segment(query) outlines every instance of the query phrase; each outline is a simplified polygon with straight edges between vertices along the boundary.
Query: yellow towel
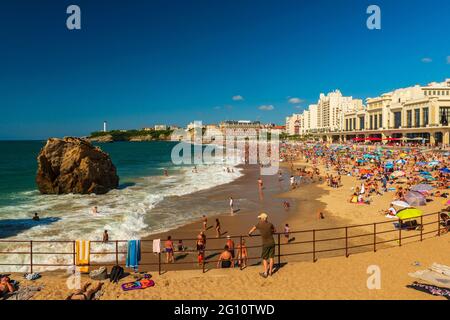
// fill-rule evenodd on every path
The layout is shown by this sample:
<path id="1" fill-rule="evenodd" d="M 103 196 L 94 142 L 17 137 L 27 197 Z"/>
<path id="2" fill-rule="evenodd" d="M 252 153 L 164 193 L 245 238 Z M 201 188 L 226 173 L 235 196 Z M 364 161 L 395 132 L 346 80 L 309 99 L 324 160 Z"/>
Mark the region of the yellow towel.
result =
<path id="1" fill-rule="evenodd" d="M 79 272 L 84 273 L 85 273 L 89 272 L 90 254 L 90 241 L 84 240 L 77 240 L 75 249 L 76 251 L 76 265 L 78 268 Z"/>

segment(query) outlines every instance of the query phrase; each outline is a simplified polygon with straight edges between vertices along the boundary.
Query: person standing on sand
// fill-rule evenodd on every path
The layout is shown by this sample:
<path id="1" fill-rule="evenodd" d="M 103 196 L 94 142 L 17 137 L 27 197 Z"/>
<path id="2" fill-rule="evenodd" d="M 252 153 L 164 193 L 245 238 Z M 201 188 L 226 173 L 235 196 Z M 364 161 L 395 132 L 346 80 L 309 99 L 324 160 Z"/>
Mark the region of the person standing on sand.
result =
<path id="1" fill-rule="evenodd" d="M 242 244 L 238 244 L 236 248 L 237 252 L 238 260 L 238 266 L 242 267 L 240 268 L 245 268 L 247 265 L 247 259 L 248 255 L 247 252 L 247 248 L 245 244 L 245 239 L 242 239 Z"/>
<path id="2" fill-rule="evenodd" d="M 103 243 L 107 243 L 109 241 L 109 237 L 108 232 L 107 230 L 104 230 L 103 237 L 102 243 L 103 241 Z"/>
<path id="3" fill-rule="evenodd" d="M 216 219 L 216 224 L 215 228 L 216 232 L 216 236 L 218 239 L 221 235 L 221 228 L 219 219 Z"/>
<path id="4" fill-rule="evenodd" d="M 234 201 L 232 197 L 229 198 L 230 214 L 233 215 L 234 215 L 234 209 L 233 204 L 234 206 Z"/>
<path id="5" fill-rule="evenodd" d="M 235 246 L 234 242 L 228 234 L 226 244 L 228 247 L 232 257 L 233 259 L 235 256 Z"/>
<path id="6" fill-rule="evenodd" d="M 258 182 L 258 186 L 261 191 L 263 188 L 263 181 L 261 177 L 259 177 Z"/>
<path id="7" fill-rule="evenodd" d="M 203 226 L 203 231 L 206 231 L 207 229 L 207 218 L 204 214 L 202 218 Z"/>
<path id="8" fill-rule="evenodd" d="M 250 237 L 254 231 L 258 230 L 260 233 L 262 241 L 262 250 L 261 257 L 263 261 L 264 272 L 259 274 L 264 278 L 267 278 L 268 276 L 272 276 L 273 272 L 274 259 L 275 253 L 275 243 L 273 235 L 276 231 L 272 223 L 268 222 L 268 215 L 265 213 L 261 213 L 258 217 L 259 221 L 256 225 L 251 228 L 248 234 Z"/>
<path id="9" fill-rule="evenodd" d="M 171 238 L 171 236 L 168 236 L 167 240 L 165 243 L 166 259 L 166 263 L 174 263 L 174 247 L 173 242 Z"/>

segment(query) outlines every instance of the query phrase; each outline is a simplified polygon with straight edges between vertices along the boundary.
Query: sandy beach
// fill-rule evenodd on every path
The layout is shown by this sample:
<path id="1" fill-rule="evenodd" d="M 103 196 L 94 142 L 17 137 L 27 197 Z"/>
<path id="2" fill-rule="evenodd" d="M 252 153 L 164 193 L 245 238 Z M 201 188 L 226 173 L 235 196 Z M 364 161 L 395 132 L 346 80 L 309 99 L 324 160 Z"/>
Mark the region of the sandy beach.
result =
<path id="1" fill-rule="evenodd" d="M 368 233 L 367 237 L 352 239 L 349 246 L 364 242 L 368 239 L 373 239 L 371 224 L 375 222 L 388 222 L 377 227 L 392 231 L 392 223 L 379 212 L 386 209 L 393 198 L 393 194 L 388 192 L 374 198 L 370 206 L 356 206 L 347 201 L 353 187 L 359 183 L 354 176 L 342 176 L 342 188 L 333 189 L 322 182 L 305 183 L 290 191 L 288 183 L 289 168 L 286 163 L 282 167 L 285 178 L 280 182 L 277 176 L 264 177 L 264 188 L 262 196 L 258 190 L 256 181 L 259 176 L 259 169 L 254 167 L 246 168 L 244 176 L 230 184 L 182 197 L 181 202 L 190 197 L 201 197 L 206 201 L 213 200 L 226 204 L 229 195 L 239 199 L 239 209 L 232 217 L 225 206 L 223 215 L 208 217 L 210 227 L 217 216 L 221 220 L 223 233 L 220 239 L 215 239 L 215 231 L 211 227 L 206 232 L 210 254 L 204 273 L 196 264 L 196 253 L 176 253 L 176 263 L 162 266 L 162 274 L 158 275 L 158 268 L 144 265 L 158 260 L 153 254 L 144 255 L 140 272 L 151 272 L 156 285 L 152 288 L 128 292 L 121 291 L 120 284 L 134 280 L 129 276 L 121 280 L 118 285 L 105 282 L 100 299 L 193 299 L 294 299 L 442 299 L 405 287 L 414 281 L 407 273 L 426 269 L 434 263 L 450 265 L 446 252 L 449 241 L 447 234 L 437 237 L 435 232 L 426 234 L 422 243 L 418 240 L 419 231 L 412 231 L 403 237 L 414 236 L 404 240 L 401 248 L 396 240 L 378 246 L 375 254 L 371 245 L 349 250 L 349 257 L 341 250 L 316 254 L 316 262 L 312 263 L 312 255 L 296 255 L 281 257 L 282 266 L 271 278 L 263 279 L 258 274 L 261 270 L 259 263 L 259 248 L 249 248 L 249 266 L 243 270 L 237 268 L 226 270 L 215 268 L 216 250 L 224 246 L 226 235 L 245 235 L 256 220 L 257 213 L 266 211 L 279 232 L 285 223 L 289 223 L 291 230 L 315 230 L 363 224 L 370 224 L 351 231 L 355 234 Z M 22 282 L 26 285 L 44 285 L 43 290 L 34 295 L 33 299 L 64 299 L 71 292 L 66 285 L 67 275 L 63 272 L 44 272 L 42 279 Z M 164 239 L 170 234 L 176 243 L 176 239 L 193 239 L 202 228 L 200 219 L 169 232 L 153 235 L 145 240 Z M 378 290 L 368 290 L 366 283 L 368 277 L 367 268 L 372 265 L 379 266 L 382 274 L 382 287 Z M 308 235 L 297 234 L 294 243 L 280 247 L 283 255 L 303 251 L 307 253 L 309 244 L 294 244 L 307 239 Z M 440 199 L 433 199 L 424 209 L 424 214 L 437 212 L 443 207 Z M 339 240 L 339 244 L 325 242 L 317 245 L 316 250 L 324 250 L 341 245 L 343 240 Z M 377 242 L 397 237 L 397 233 L 388 233 L 377 236 Z M 343 229 L 328 231 L 323 237 L 340 237 Z M 310 164 L 299 160 L 294 163 L 295 168 L 309 168 Z M 249 247 L 260 245 L 257 238 L 247 241 Z M 287 211 L 283 206 L 283 201 L 289 201 L 292 205 Z M 324 212 L 325 219 L 317 219 L 317 211 Z M 183 243 L 193 250 L 193 240 Z M 96 283 L 83 274 L 82 281 Z M 151 241 L 142 249 L 151 251 Z M 426 226 L 425 231 L 433 230 L 431 226 Z M 21 281 L 20 275 L 14 277 Z M 322 172 L 327 171 L 320 165 Z"/>

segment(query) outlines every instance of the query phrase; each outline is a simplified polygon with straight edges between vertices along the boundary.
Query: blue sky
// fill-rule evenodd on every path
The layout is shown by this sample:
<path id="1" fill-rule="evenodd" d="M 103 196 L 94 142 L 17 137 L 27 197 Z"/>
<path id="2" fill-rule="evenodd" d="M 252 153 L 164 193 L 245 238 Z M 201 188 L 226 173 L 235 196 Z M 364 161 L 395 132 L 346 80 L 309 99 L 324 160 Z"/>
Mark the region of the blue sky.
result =
<path id="1" fill-rule="evenodd" d="M 108 120 L 111 129 L 139 128 L 159 123 L 183 125 L 193 120 L 202 120 L 206 123 L 229 119 L 244 119 L 283 123 L 285 117 L 316 101 L 319 94 L 339 88 L 346 95 L 362 98 L 373 96 L 400 87 L 443 80 L 450 77 L 449 55 L 450 2 L 446 0 L 390 0 L 384 1 L 344 0 L 293 1 L 281 0 L 138 0 L 118 1 L 80 0 L 62 1 L 3 0 L 0 5 L 0 139 L 42 139 L 50 136 L 83 135 L 101 129 L 103 120 Z M 71 4 L 80 5 L 82 13 L 82 30 L 70 31 L 66 28 L 66 7 Z M 374 32 L 366 28 L 366 8 L 372 4 L 380 5 L 382 12 L 382 29 Z M 289 98 L 299 98 L 301 103 L 288 103 Z M 240 94 L 244 100 L 232 100 Z"/>

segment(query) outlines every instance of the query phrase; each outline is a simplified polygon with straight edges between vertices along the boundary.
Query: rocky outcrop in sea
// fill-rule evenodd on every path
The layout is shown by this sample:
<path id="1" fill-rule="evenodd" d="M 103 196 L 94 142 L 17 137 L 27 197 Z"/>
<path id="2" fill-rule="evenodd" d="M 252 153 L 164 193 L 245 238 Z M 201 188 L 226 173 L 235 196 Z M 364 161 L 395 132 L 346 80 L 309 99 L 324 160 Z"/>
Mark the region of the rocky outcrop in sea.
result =
<path id="1" fill-rule="evenodd" d="M 65 137 L 64 139 L 50 138 L 40 152 L 37 159 L 38 163 L 38 168 L 36 176 L 36 181 L 39 191 L 43 194 L 66 194 L 70 193 L 81 194 L 104 194 L 113 189 L 117 188 L 119 183 L 119 178 L 117 174 L 116 169 L 108 154 L 104 152 L 98 147 L 93 146 L 90 142 L 84 139 L 71 137 Z"/>

